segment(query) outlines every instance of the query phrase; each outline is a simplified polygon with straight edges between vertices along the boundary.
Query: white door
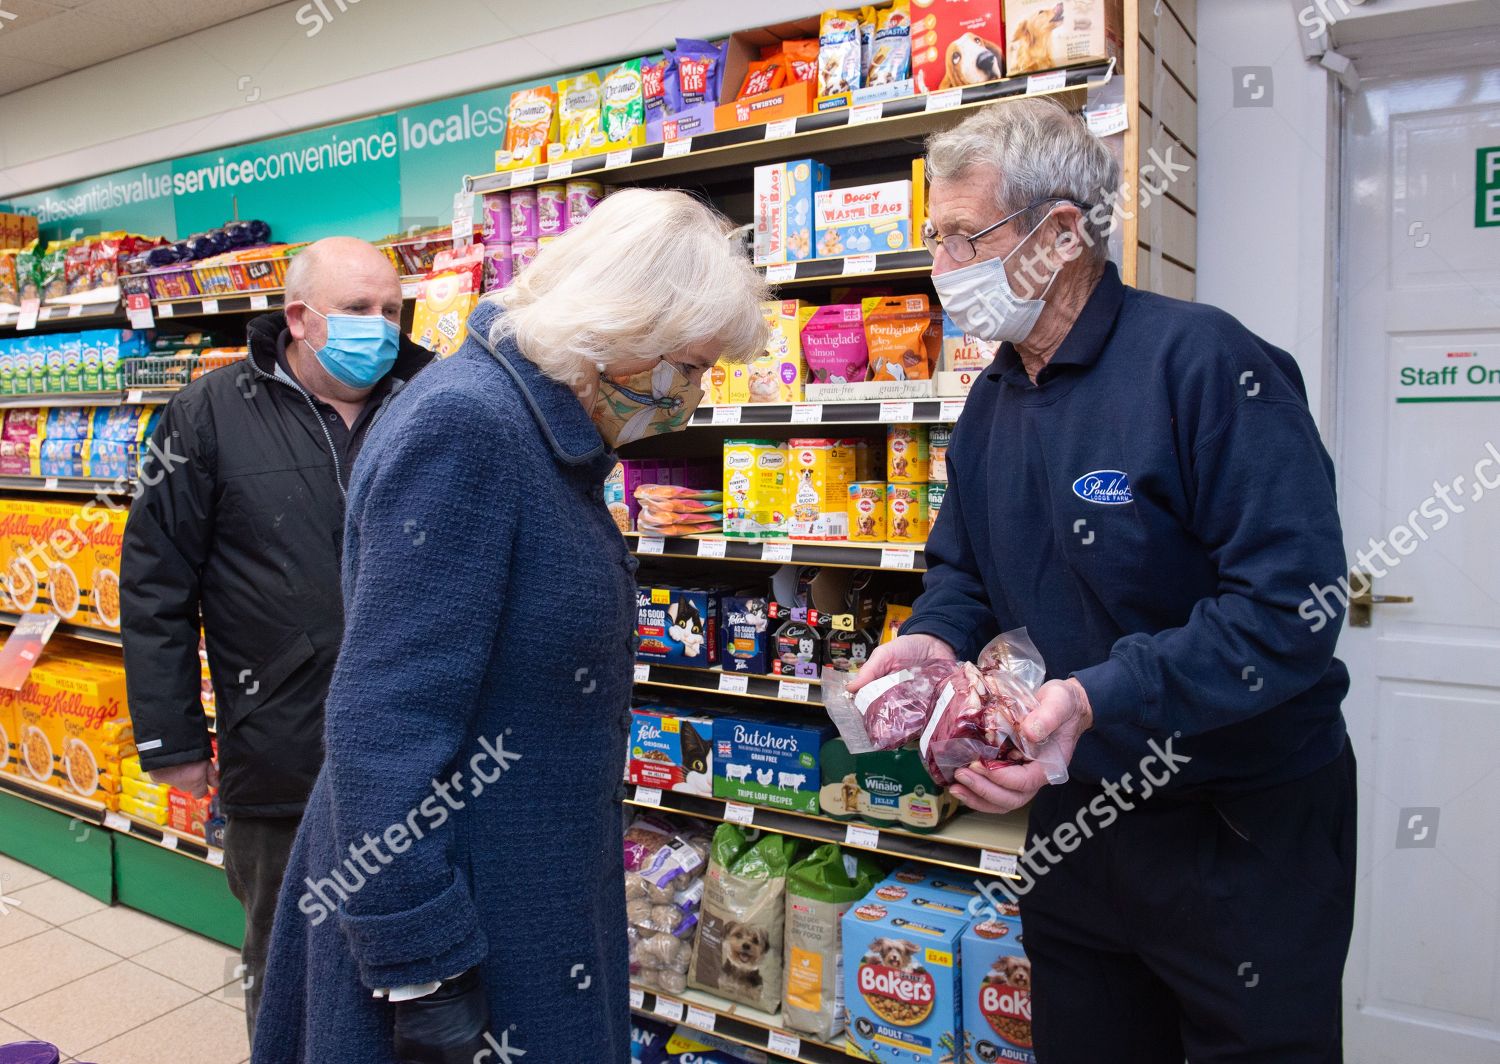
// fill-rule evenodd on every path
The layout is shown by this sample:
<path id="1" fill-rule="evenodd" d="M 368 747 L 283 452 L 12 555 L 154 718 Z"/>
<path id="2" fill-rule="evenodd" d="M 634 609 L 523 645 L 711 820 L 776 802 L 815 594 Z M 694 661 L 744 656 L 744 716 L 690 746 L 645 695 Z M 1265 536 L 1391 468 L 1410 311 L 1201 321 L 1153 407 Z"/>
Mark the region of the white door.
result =
<path id="1" fill-rule="evenodd" d="M 1346 710 L 1359 763 L 1360 849 L 1356 925 L 1346 980 L 1347 1059 L 1355 1064 L 1492 1064 L 1500 1060 L 1500 65 L 1458 68 L 1449 60 L 1424 67 L 1443 73 L 1369 78 L 1345 100 L 1342 267 L 1336 293 L 1340 314 L 1337 439 L 1342 514 L 1351 567 L 1362 549 L 1384 575 L 1373 582 L 1375 595 L 1413 596 L 1412 603 L 1375 605 L 1369 628 L 1346 626 L 1339 649 L 1354 678 Z M 1385 559 L 1372 551 L 1370 540 L 1384 541 Z"/>

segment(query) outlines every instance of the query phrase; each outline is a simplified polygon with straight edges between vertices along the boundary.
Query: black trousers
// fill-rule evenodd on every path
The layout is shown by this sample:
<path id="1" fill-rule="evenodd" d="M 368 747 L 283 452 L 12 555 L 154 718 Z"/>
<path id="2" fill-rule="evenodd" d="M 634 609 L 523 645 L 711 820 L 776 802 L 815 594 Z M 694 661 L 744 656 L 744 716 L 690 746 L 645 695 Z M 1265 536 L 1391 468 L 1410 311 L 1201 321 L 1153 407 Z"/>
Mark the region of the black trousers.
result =
<path id="1" fill-rule="evenodd" d="M 1158 794 L 1102 827 L 1103 791 L 1077 782 L 1044 789 L 1034 803 L 1031 819 L 1032 849 L 1041 838 L 1058 857 L 1042 875 L 1022 880 L 1023 941 L 1033 964 L 1033 1031 L 1039 1064 L 1253 1064 L 1336 1064 L 1342 1060 L 1341 978 L 1352 931 L 1356 825 L 1355 759 L 1348 745 L 1336 761 L 1295 782 L 1221 801 L 1174 801 Z M 1080 818 L 1095 829 L 1090 838 L 1057 826 Z M 1063 854 L 1058 842 L 1078 848 Z"/>
<path id="2" fill-rule="evenodd" d="M 262 982 L 280 888 L 300 821 L 300 817 L 229 817 L 226 823 L 224 845 L 224 865 L 230 890 L 243 907 L 246 915 L 246 931 L 241 953 L 240 984 L 245 993 L 246 1019 L 251 1045 L 254 1040 L 256 1018 L 262 995 Z"/>

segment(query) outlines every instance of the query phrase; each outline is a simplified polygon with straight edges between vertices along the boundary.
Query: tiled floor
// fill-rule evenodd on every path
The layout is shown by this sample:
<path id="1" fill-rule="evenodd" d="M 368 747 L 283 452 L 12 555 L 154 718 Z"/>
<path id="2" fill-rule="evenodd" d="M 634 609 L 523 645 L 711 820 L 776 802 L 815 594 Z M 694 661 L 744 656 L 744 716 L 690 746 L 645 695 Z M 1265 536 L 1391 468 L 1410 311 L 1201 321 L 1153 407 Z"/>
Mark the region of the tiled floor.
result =
<path id="1" fill-rule="evenodd" d="M 240 1064 L 248 1058 L 243 995 L 236 973 L 238 953 L 213 941 L 123 906 L 107 906 L 35 869 L 0 854 L 5 900 L 0 907 L 0 1044 L 39 1039 L 59 1046 L 66 1061 L 87 1061 L 93 1064 Z"/>

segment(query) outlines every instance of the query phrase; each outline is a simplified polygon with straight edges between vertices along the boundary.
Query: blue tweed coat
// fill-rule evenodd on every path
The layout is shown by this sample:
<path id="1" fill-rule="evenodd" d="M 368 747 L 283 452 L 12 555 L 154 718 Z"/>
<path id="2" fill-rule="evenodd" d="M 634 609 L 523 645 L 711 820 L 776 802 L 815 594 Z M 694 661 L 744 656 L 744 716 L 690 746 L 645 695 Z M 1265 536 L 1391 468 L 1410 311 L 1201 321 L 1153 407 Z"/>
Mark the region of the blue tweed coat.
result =
<path id="1" fill-rule="evenodd" d="M 629 1061 L 628 984 L 620 814 L 615 802 L 624 765 L 635 609 L 634 560 L 604 506 L 602 483 L 615 460 L 572 391 L 544 376 L 511 345 L 501 345 L 499 361 L 473 337 L 486 335 L 498 309 L 482 304 L 469 320 L 470 337 L 459 352 L 415 377 L 372 430 L 349 490 L 343 575 L 346 630 L 326 706 L 326 758 L 297 837 L 276 915 L 253 1064 L 386 1064 L 393 1061 L 390 1007 L 370 990 L 437 980 L 481 965 L 492 1016 L 493 1064 L 524 1058 L 526 1064 Z"/>

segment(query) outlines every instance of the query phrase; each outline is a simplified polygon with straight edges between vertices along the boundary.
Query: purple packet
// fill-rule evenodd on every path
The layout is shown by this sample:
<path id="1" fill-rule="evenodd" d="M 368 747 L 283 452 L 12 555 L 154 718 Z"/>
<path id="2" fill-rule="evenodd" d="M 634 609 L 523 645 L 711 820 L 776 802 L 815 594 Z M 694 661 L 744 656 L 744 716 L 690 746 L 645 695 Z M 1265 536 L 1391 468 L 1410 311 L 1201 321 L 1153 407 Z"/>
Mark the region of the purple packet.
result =
<path id="1" fill-rule="evenodd" d="M 723 75 L 724 51 L 722 47 L 703 40 L 678 38 L 676 53 L 676 67 L 679 81 L 680 103 L 679 110 L 705 103 L 712 105 L 718 104 Z"/>
<path id="2" fill-rule="evenodd" d="M 818 306 L 801 331 L 802 348 L 811 381 L 818 383 L 851 383 L 864 381 L 868 374 L 868 350 L 860 304 Z"/>

